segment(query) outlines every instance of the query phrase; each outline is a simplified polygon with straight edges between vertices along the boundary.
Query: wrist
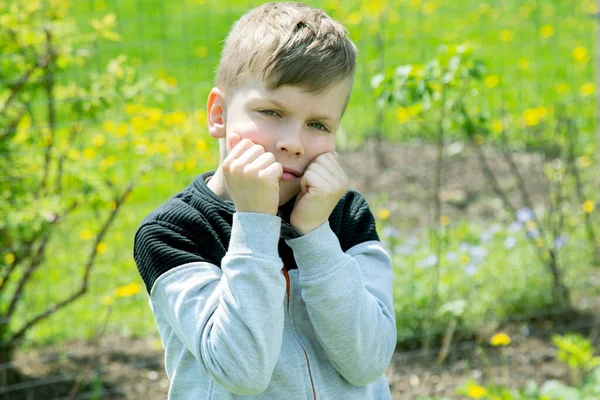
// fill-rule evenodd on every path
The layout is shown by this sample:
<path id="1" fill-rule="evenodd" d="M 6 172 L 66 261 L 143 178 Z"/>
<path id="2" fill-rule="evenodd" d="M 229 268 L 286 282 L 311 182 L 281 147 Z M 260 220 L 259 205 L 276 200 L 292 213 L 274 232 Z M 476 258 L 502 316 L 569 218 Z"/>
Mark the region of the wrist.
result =
<path id="1" fill-rule="evenodd" d="M 298 224 L 296 225 L 292 223 L 292 225 L 300 234 L 305 235 L 311 232 L 316 229 L 324 223 L 327 221 L 323 221 L 321 222 L 317 222 L 306 224 Z"/>

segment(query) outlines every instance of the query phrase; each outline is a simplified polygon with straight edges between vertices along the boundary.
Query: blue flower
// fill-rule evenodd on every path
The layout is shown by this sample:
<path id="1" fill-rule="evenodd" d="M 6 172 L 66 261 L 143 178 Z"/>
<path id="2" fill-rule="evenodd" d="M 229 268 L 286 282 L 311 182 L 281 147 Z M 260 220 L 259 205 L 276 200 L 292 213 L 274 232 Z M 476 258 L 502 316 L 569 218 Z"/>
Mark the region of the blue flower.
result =
<path id="1" fill-rule="evenodd" d="M 535 238 L 539 237 L 539 231 L 537 229 L 533 229 L 529 231 L 528 230 L 527 235 L 530 238 L 536 239 Z"/>
<path id="2" fill-rule="evenodd" d="M 490 232 L 483 232 L 480 236 L 480 242 L 483 243 L 487 243 L 493 238 L 493 234 Z"/>
<path id="3" fill-rule="evenodd" d="M 383 228 L 382 232 L 382 236 L 386 238 L 392 237 L 397 238 L 395 237 L 399 237 L 399 232 L 395 227 L 391 226 L 387 226 Z"/>
<path id="4" fill-rule="evenodd" d="M 472 264 L 469 264 L 464 267 L 465 273 L 469 277 L 474 275 L 477 271 L 477 267 L 476 266 Z"/>
<path id="5" fill-rule="evenodd" d="M 521 222 L 526 222 L 534 218 L 534 214 L 532 210 L 530 208 L 526 207 L 517 211 L 517 220 Z"/>
<path id="6" fill-rule="evenodd" d="M 484 260 L 488 253 L 486 249 L 482 247 L 476 246 L 477 247 L 472 247 L 470 250 L 470 255 L 472 260 L 475 264 L 479 264 L 483 263 Z"/>
<path id="7" fill-rule="evenodd" d="M 469 251 L 470 247 L 471 247 L 469 243 L 465 242 L 461 242 L 459 245 L 459 249 L 464 252 L 465 252 Z"/>
<path id="8" fill-rule="evenodd" d="M 404 255 L 413 254 L 415 251 L 413 247 L 408 245 L 398 245 L 394 247 L 394 253 Z"/>
<path id="9" fill-rule="evenodd" d="M 566 243 L 568 237 L 569 236 L 565 234 L 561 234 L 560 236 L 554 238 L 553 244 L 555 249 L 559 249 L 563 247 Z"/>
<path id="10" fill-rule="evenodd" d="M 437 264 L 438 259 L 436 255 L 429 255 L 425 260 L 421 260 L 420 266 L 423 267 L 429 267 L 433 266 Z"/>
<path id="11" fill-rule="evenodd" d="M 516 238 L 512 237 L 507 237 L 504 242 L 504 246 L 506 249 L 510 249 L 514 247 L 517 243 L 517 242 Z"/>
<path id="12" fill-rule="evenodd" d="M 515 233 L 519 231 L 522 228 L 523 224 L 517 220 L 510 225 L 509 230 L 510 232 Z"/>
<path id="13" fill-rule="evenodd" d="M 447 261 L 456 261 L 458 257 L 457 257 L 456 253 L 452 252 L 450 252 L 446 253 L 446 257 L 445 255 Z"/>

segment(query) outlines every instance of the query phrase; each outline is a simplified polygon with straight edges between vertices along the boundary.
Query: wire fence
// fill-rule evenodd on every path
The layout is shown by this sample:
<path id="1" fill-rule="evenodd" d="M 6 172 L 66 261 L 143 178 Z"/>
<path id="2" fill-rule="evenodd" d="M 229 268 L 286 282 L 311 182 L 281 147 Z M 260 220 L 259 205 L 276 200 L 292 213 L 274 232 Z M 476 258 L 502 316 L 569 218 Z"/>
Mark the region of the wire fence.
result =
<path id="1" fill-rule="evenodd" d="M 339 136 L 341 162 L 354 187 L 365 195 L 377 219 L 381 238 L 394 260 L 396 311 L 400 322 L 398 351 L 387 373 L 395 400 L 422 395 L 453 395 L 453 390 L 470 378 L 491 380 L 508 363 L 515 371 L 500 378 L 508 385 L 524 384 L 526 378 L 543 380 L 552 374 L 539 372 L 543 365 L 557 366 L 549 338 L 554 333 L 581 331 L 597 344 L 598 274 L 594 261 L 600 241 L 594 242 L 598 199 L 592 188 L 597 187 L 595 57 L 596 3 L 592 1 L 435 1 L 405 0 L 368 2 L 308 1 L 344 23 L 359 50 L 355 87 Z M 58 70 L 52 78 L 62 95 L 54 100 L 58 111 L 53 129 L 67 133 L 76 123 L 87 128 L 86 139 L 73 147 L 80 159 L 107 148 L 105 158 L 89 158 L 97 173 L 92 178 L 102 181 L 115 163 L 125 177 L 151 152 L 151 140 L 118 134 L 119 125 L 134 129 L 141 119 L 171 120 L 157 137 L 162 141 L 182 142 L 181 148 L 210 154 L 195 158 L 194 152 L 169 158 L 168 168 L 141 177 L 106 236 L 96 244 L 94 230 L 104 218 L 106 206 L 77 211 L 67 225 L 61 226 L 41 269 L 21 293 L 9 291 L 26 273 L 16 274 L 1 297 L 0 317 L 14 329 L 78 289 L 87 255 L 92 248 L 96 256 L 86 295 L 27 331 L 13 359 L 0 367 L 0 399 L 78 399 L 165 398 L 168 388 L 161 344 L 131 254 L 132 237 L 142 217 L 187 185 L 202 168 L 214 169 L 218 160 L 217 146 L 208 142 L 203 114 L 223 41 L 232 23 L 259 1 L 152 0 L 93 0 L 76 2 L 67 10 L 83 34 L 93 28 L 108 38 L 82 50 L 91 55 L 87 64 Z M 507 147 L 498 146 L 501 140 L 473 144 L 451 134 L 444 143 L 441 161 L 435 135 L 414 129 L 419 122 L 406 116 L 401 106 L 391 106 L 380 113 L 372 85 L 374 75 L 401 65 L 423 63 L 435 57 L 438 47 L 474 42 L 477 55 L 489 65 L 477 96 L 480 107 L 490 109 L 492 131 L 507 118 L 514 131 Z M 89 81 L 91 74 L 106 72 L 108 62 L 123 54 L 139 76 L 158 77 L 168 85 L 169 95 L 145 94 L 146 108 L 129 105 L 105 115 L 75 114 L 66 109 L 77 102 L 93 103 L 97 94 L 69 92 L 69 85 Z M 573 160 L 551 146 L 560 141 L 551 122 L 563 103 L 572 105 L 582 149 Z M 37 168 L 21 175 L 2 168 L 0 187 L 15 189 L 45 173 L 41 148 L 24 138 L 10 155 L 36 161 Z M 4 111 L 16 81 L 8 65 L 22 55 L 6 52 L 0 55 L 0 109 Z M 570 307 L 556 307 L 552 294 L 552 265 L 557 266 L 573 300 Z M 44 132 L 45 124 L 33 116 L 44 113 L 48 100 L 36 95 L 23 102 L 32 109 L 29 133 Z M 502 350 L 485 342 L 501 328 L 512 335 L 513 345 Z M 11 247 L 9 253 L 1 249 L 3 273 L 10 270 L 21 247 Z M 0 2 L 0 31 L 9 26 L 10 2 Z M 5 316 L 12 300 L 19 303 L 15 316 Z M 78 44 L 55 43 L 58 53 Z M 65 173 L 76 173 L 79 164 L 65 165 Z M 0 119 L 0 131 L 9 130 L 8 119 Z M 117 103 L 117 90 L 102 100 Z M 506 199 L 514 206 L 515 215 L 507 211 Z M 551 179 L 558 172 L 566 174 L 563 180 Z M 572 167 L 581 173 L 577 176 L 565 173 Z M 528 355 L 531 351 L 546 355 L 540 358 Z M 193 122 L 177 124 L 178 117 Z M 115 22 L 103 18 L 114 13 Z M 5 232 L 0 225 L 0 244 Z"/>

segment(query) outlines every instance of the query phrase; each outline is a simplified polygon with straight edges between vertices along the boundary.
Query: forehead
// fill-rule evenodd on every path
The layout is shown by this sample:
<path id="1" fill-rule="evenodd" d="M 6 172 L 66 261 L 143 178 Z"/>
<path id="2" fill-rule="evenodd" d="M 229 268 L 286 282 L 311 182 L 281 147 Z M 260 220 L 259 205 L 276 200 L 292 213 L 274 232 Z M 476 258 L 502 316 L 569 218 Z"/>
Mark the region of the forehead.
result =
<path id="1" fill-rule="evenodd" d="M 243 101 L 248 104 L 268 103 L 285 108 L 289 112 L 291 111 L 316 115 L 322 115 L 326 116 L 330 119 L 340 119 L 347 103 L 352 87 L 352 79 L 347 79 L 333 85 L 320 92 L 310 92 L 305 87 L 299 86 L 285 85 L 274 89 L 270 89 L 256 79 L 250 79 L 242 86 L 238 92 L 243 97 Z"/>

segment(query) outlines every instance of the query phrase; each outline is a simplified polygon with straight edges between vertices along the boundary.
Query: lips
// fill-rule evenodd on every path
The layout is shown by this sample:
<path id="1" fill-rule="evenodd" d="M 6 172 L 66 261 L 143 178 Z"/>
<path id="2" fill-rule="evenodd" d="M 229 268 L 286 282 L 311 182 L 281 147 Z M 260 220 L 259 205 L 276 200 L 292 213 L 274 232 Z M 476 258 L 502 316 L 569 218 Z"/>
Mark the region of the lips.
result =
<path id="1" fill-rule="evenodd" d="M 302 176 L 302 172 L 299 171 L 292 168 L 290 168 L 284 167 L 283 170 L 284 173 L 286 173 L 294 175 L 296 177 L 300 177 Z"/>
<path id="2" fill-rule="evenodd" d="M 286 181 L 294 181 L 302 176 L 302 173 L 297 170 L 290 168 L 284 167 L 283 169 L 283 173 L 281 177 L 281 180 Z"/>

